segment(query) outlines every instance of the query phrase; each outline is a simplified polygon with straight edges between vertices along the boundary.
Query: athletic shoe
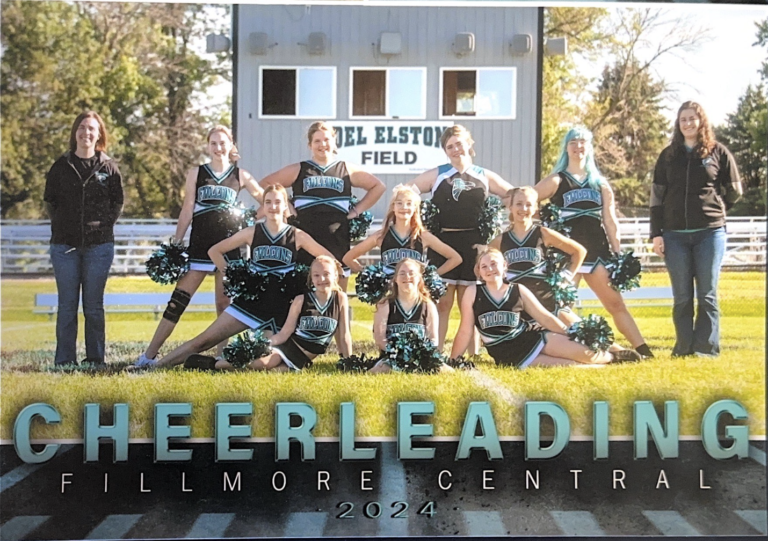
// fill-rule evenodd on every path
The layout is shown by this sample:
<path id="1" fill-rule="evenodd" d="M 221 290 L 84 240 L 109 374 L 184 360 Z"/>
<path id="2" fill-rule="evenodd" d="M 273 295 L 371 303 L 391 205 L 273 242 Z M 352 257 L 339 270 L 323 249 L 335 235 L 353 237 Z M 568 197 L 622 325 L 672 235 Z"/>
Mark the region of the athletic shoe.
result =
<path id="1" fill-rule="evenodd" d="M 643 357 L 636 351 L 631 349 L 627 349 L 623 350 L 612 352 L 612 359 L 611 363 L 634 362 L 640 361 Z"/>
<path id="2" fill-rule="evenodd" d="M 157 360 L 153 358 L 153 359 L 148 358 L 145 354 L 141 354 L 139 358 L 134 365 L 135 367 L 140 368 L 147 368 L 155 366 L 157 364 Z"/>

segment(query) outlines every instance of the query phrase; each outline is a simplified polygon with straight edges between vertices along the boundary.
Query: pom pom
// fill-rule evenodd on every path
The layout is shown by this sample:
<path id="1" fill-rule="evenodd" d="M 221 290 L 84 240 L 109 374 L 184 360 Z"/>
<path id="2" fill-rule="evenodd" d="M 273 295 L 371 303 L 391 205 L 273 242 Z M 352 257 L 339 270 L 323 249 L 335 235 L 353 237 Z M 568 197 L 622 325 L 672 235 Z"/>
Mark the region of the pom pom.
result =
<path id="1" fill-rule="evenodd" d="M 457 370 L 475 370 L 476 368 L 475 364 L 470 360 L 466 359 L 463 355 L 457 358 L 451 358 L 446 361 L 447 365 Z"/>
<path id="2" fill-rule="evenodd" d="M 435 204 L 430 200 L 423 200 L 420 206 L 420 214 L 423 225 L 429 231 L 434 234 L 438 234 L 441 228 L 439 221 L 439 210 Z"/>
<path id="3" fill-rule="evenodd" d="M 480 214 L 478 218 L 478 226 L 480 234 L 484 244 L 490 243 L 492 239 L 499 235 L 502 230 L 502 226 L 505 216 L 505 208 L 500 198 L 494 195 L 490 195 L 485 200 Z"/>
<path id="4" fill-rule="evenodd" d="M 373 217 L 372 213 L 368 211 L 364 211 L 349 221 L 350 240 L 353 242 L 357 242 L 366 237 L 369 229 L 373 221 Z M 354 209 L 358 202 L 359 202 L 355 196 L 352 196 L 350 202 L 351 210 Z"/>
<path id="5" fill-rule="evenodd" d="M 545 248 L 545 274 L 550 275 L 563 272 L 566 269 L 570 262 L 570 257 L 559 249 L 549 246 Z"/>
<path id="6" fill-rule="evenodd" d="M 446 286 L 437 272 L 437 268 L 433 265 L 429 265 L 424 269 L 423 279 L 433 301 L 437 302 L 440 298 L 444 296 L 447 290 Z"/>
<path id="7" fill-rule="evenodd" d="M 153 281 L 165 285 L 175 283 L 190 269 L 189 256 L 183 243 L 175 243 L 172 238 L 167 244 L 163 243 L 147 260 L 145 264 L 147 273 Z"/>
<path id="8" fill-rule="evenodd" d="M 380 359 L 377 357 L 370 357 L 365 354 L 359 355 L 352 355 L 348 357 L 340 357 L 337 363 L 338 370 L 346 372 L 365 372 L 372 368 Z"/>
<path id="9" fill-rule="evenodd" d="M 437 373 L 444 361 L 441 354 L 430 340 L 426 340 L 413 330 L 393 335 L 388 339 L 385 351 L 393 370 L 408 373 L 420 372 L 425 373 Z"/>
<path id="10" fill-rule="evenodd" d="M 358 274 L 355 287 L 358 298 L 361 302 L 375 305 L 384 297 L 388 289 L 390 278 L 384 270 L 380 263 L 375 265 L 370 265 L 366 267 Z"/>
<path id="11" fill-rule="evenodd" d="M 605 319 L 601 316 L 591 314 L 584 319 L 575 323 L 568 329 L 567 334 L 570 339 L 586 346 L 593 351 L 605 351 L 613 344 L 614 340 L 613 332 Z"/>
<path id="12" fill-rule="evenodd" d="M 297 264 L 294 269 L 284 274 L 282 277 L 280 285 L 280 290 L 285 293 L 288 298 L 292 299 L 307 292 L 308 288 L 307 283 L 310 267 L 302 264 Z"/>
<path id="13" fill-rule="evenodd" d="M 297 215 L 292 215 L 292 214 L 287 217 L 286 222 L 289 225 L 293 226 L 293 227 L 301 229 L 301 224 L 299 219 Z"/>
<path id="14" fill-rule="evenodd" d="M 271 352 L 270 340 L 266 338 L 261 331 L 256 331 L 248 330 L 231 339 L 223 351 L 224 357 L 233 367 L 240 368 L 244 367 L 254 360 L 263 357 Z"/>
<path id="15" fill-rule="evenodd" d="M 571 230 L 571 226 L 566 226 L 561 214 L 561 208 L 551 203 L 546 204 L 541 206 L 539 212 L 540 218 L 543 225 L 548 228 L 558 232 L 569 237 Z"/>
<path id="16" fill-rule="evenodd" d="M 249 207 L 242 210 L 242 228 L 254 226 L 257 220 L 257 215 L 258 209 L 254 207 Z"/>
<path id="17" fill-rule="evenodd" d="M 571 281 L 564 276 L 561 272 L 556 272 L 547 276 L 546 281 L 551 288 L 556 306 L 560 308 L 571 307 L 576 302 L 578 291 Z"/>
<path id="18" fill-rule="evenodd" d="M 251 266 L 249 262 L 241 259 L 229 263 L 226 269 L 224 281 L 224 290 L 226 295 L 233 299 L 237 298 L 247 301 L 256 301 L 262 293 L 269 287 L 274 285 L 275 277 L 267 273 L 257 271 Z"/>
<path id="19" fill-rule="evenodd" d="M 630 291 L 640 287 L 641 271 L 641 266 L 640 259 L 634 256 L 634 250 L 627 250 L 619 254 L 614 254 L 612 258 L 607 262 L 605 266 L 610 276 L 610 281 L 612 288 L 620 292 Z"/>

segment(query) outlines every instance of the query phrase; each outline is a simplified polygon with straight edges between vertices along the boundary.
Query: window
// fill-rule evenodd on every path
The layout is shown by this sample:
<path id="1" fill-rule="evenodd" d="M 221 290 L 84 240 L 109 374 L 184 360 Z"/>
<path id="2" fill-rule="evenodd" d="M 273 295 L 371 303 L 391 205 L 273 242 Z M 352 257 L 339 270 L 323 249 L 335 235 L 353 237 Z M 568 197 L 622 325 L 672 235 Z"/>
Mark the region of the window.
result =
<path id="1" fill-rule="evenodd" d="M 465 116 L 479 118 L 512 119 L 516 117 L 516 68 L 441 68 L 441 118 Z"/>
<path id="2" fill-rule="evenodd" d="M 261 66 L 260 71 L 261 106 L 260 117 L 336 118 L 336 67 L 267 67 Z"/>
<path id="3" fill-rule="evenodd" d="M 426 119 L 426 68 L 351 68 L 350 118 L 369 117 L 400 119 Z"/>

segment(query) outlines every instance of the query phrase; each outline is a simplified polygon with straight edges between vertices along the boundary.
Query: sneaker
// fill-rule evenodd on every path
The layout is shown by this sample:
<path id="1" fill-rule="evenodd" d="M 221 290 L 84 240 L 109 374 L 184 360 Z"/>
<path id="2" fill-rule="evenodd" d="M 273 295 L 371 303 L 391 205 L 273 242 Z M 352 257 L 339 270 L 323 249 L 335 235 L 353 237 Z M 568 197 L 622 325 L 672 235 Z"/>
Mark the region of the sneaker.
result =
<path id="1" fill-rule="evenodd" d="M 640 361 L 643 357 L 636 351 L 631 349 L 622 350 L 616 351 L 612 353 L 613 359 L 612 357 L 611 363 L 634 362 Z"/>
<path id="2" fill-rule="evenodd" d="M 151 359 L 145 356 L 145 354 L 141 354 L 139 358 L 134 365 L 135 367 L 140 368 L 147 368 L 155 366 L 157 364 L 157 360 L 155 358 Z"/>

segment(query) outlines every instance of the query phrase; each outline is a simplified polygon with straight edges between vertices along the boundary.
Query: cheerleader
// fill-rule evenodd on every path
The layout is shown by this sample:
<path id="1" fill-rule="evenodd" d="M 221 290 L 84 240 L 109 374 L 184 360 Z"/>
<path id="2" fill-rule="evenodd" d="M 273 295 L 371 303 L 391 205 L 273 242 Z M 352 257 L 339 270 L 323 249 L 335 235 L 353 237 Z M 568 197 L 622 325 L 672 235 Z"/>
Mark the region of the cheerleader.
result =
<path id="1" fill-rule="evenodd" d="M 620 249 L 618 222 L 616 216 L 613 192 L 609 184 L 601 175 L 595 163 L 591 131 L 579 126 L 571 129 L 564 138 L 560 156 L 553 173 L 535 186 L 540 201 L 547 199 L 561 210 L 562 219 L 571 228 L 570 237 L 587 249 L 587 255 L 575 278 L 576 285 L 582 276 L 614 320 L 616 326 L 638 352 L 645 357 L 654 357 L 619 293 L 611 287 L 609 275 L 604 265 L 611 257 L 611 252 L 618 253 Z"/>
<path id="2" fill-rule="evenodd" d="M 330 257 L 329 253 L 306 233 L 286 223 L 285 218 L 288 207 L 288 197 L 284 187 L 272 184 L 263 191 L 263 206 L 266 212 L 266 220 L 245 229 L 211 247 L 208 254 L 223 277 L 227 267 L 226 254 L 245 245 L 251 245 L 251 266 L 257 271 L 279 276 L 294 270 L 297 251 L 303 249 L 316 256 L 325 255 Z M 188 356 L 207 350 L 223 340 L 249 328 L 271 334 L 277 334 L 287 318 L 292 301 L 277 287 L 269 287 L 262 293 L 257 301 L 248 301 L 236 298 L 204 332 L 171 352 L 160 360 L 139 366 L 169 367 L 184 362 Z"/>
<path id="3" fill-rule="evenodd" d="M 565 324 L 569 325 L 580 320 L 570 308 L 556 305 L 552 288 L 547 282 L 545 248 L 552 247 L 560 250 L 570 257 L 570 264 L 564 273 L 566 278 L 572 278 L 578 271 L 587 253 L 586 249 L 576 242 L 548 228 L 533 223 L 533 217 L 537 210 L 537 193 L 531 186 L 513 188 L 508 194 L 507 201 L 510 225 L 509 229 L 492 240 L 489 247 L 499 250 L 504 256 L 508 268 L 506 277 L 508 281 L 525 285 L 546 310 L 558 316 Z"/>
<path id="4" fill-rule="evenodd" d="M 381 263 L 385 272 L 391 277 L 394 273 L 395 267 L 402 260 L 408 258 L 426 264 L 427 262 L 425 250 L 429 249 L 439 254 L 445 261 L 437 270 L 438 274 L 444 274 L 459 265 L 462 260 L 455 250 L 441 241 L 434 235 L 424 229 L 420 215 L 420 197 L 410 186 L 398 185 L 393 190 L 393 194 L 382 228 L 356 245 L 344 256 L 343 261 L 353 272 L 360 272 L 364 268 L 357 259 L 378 246 L 381 254 Z"/>
<path id="5" fill-rule="evenodd" d="M 338 283 L 341 268 L 338 262 L 330 257 L 322 255 L 314 260 L 310 268 L 310 283 L 315 289 L 299 296 L 292 301 L 289 313 L 281 331 L 271 338 L 272 353 L 251 362 L 247 367 L 255 370 L 298 371 L 311 365 L 314 358 L 326 352 L 332 338 L 335 338 L 339 353 L 344 357 L 351 355 L 352 343 L 348 319 L 348 300 Z M 220 359 L 215 365 L 217 369 L 232 369 L 232 364 Z"/>
<path id="6" fill-rule="evenodd" d="M 518 367 L 586 364 L 591 365 L 603 365 L 613 361 L 638 360 L 639 356 L 635 351 L 627 350 L 612 353 L 592 350 L 565 337 L 567 326 L 544 308 L 525 286 L 517 283 L 508 284 L 504 282 L 506 264 L 503 254 L 492 248 L 481 253 L 474 268 L 482 284 L 469 286 L 462 299 L 460 307 L 461 315 L 460 327 L 453 344 L 451 357 L 456 358 L 466 351 L 476 327 L 488 352 L 497 364 Z M 526 322 L 523 316 L 523 311 L 531 315 L 536 323 Z"/>
<path id="7" fill-rule="evenodd" d="M 373 335 L 376 346 L 383 352 L 386 348 L 387 342 L 392 336 L 400 333 L 413 331 L 424 340 L 436 345 L 438 337 L 438 313 L 423 279 L 423 264 L 416 260 L 407 258 L 401 260 L 395 267 L 390 294 L 378 304 L 374 317 Z M 387 360 L 381 360 L 370 369 L 370 373 L 386 373 L 393 369 Z M 446 364 L 440 370 L 453 371 Z"/>
<path id="8" fill-rule="evenodd" d="M 326 122 L 315 122 L 309 128 L 307 136 L 312 158 L 286 167 L 263 178 L 259 183 L 263 188 L 273 183 L 292 188 L 292 204 L 295 209 L 298 225 L 311 232 L 312 237 L 340 261 L 350 248 L 349 221 L 373 206 L 384 193 L 385 187 L 381 180 L 357 166 L 336 158 L 336 131 Z M 355 206 L 351 208 L 352 187 L 363 189 L 367 193 Z M 340 278 L 340 287 L 345 291 L 350 270 L 345 269 L 344 277 Z M 301 253 L 297 263 L 310 264 L 313 258 Z"/>
<path id="9" fill-rule="evenodd" d="M 233 163 L 240 158 L 229 128 L 219 125 L 209 131 L 207 137 L 207 150 L 211 158 L 210 162 L 190 170 L 187 175 L 184 200 L 173 241 L 177 243 L 182 243 L 188 227 L 192 225 L 188 250 L 190 265 L 190 270 L 180 278 L 151 341 L 144 353 L 138 359 L 136 366 L 151 365 L 162 346 L 172 333 L 194 294 L 206 276 L 217 269 L 208 255 L 208 250 L 240 229 L 240 218 L 230 211 L 236 203 L 239 191 L 244 187 L 256 200 L 261 200 L 262 189 L 249 172 L 238 167 Z M 229 299 L 224 293 L 222 275 L 215 273 L 215 303 L 217 314 L 221 314 L 229 304 Z M 240 259 L 240 250 L 234 249 L 224 255 L 228 259 Z M 219 352 L 224 347 L 220 343 Z"/>
<path id="10" fill-rule="evenodd" d="M 439 336 L 438 347 L 442 349 L 447 329 L 455 292 L 459 303 L 467 287 L 476 283 L 473 268 L 478 248 L 484 245 L 477 222 L 485 201 L 490 193 L 502 197 L 511 189 L 510 185 L 497 174 L 472 163 L 474 141 L 466 127 L 455 125 L 446 129 L 441 136 L 441 144 L 449 159 L 449 163 L 428 171 L 418 176 L 412 183 L 421 193 L 430 193 L 432 201 L 439 211 L 438 219 L 441 227 L 438 238 L 458 252 L 462 259 L 462 264 L 441 276 L 447 287 L 447 294 L 438 302 L 439 324 Z M 429 254 L 430 260 L 442 265 L 443 261 L 440 254 Z"/>

